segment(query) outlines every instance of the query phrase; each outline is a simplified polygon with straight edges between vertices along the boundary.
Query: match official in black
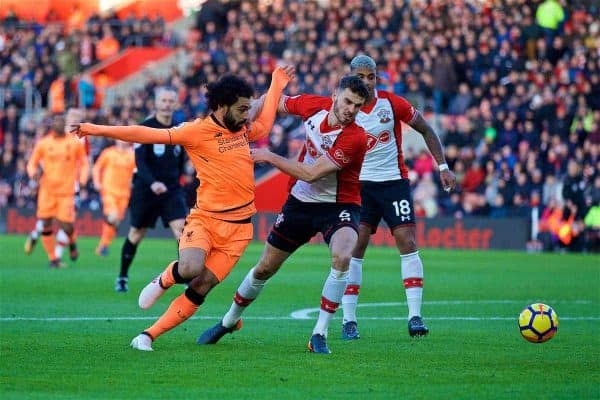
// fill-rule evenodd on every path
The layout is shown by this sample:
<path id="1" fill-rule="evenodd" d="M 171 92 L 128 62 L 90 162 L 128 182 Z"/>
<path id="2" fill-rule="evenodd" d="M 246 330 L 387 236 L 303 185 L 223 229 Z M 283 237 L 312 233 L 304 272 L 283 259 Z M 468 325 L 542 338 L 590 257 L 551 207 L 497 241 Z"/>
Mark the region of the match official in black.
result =
<path id="1" fill-rule="evenodd" d="M 180 184 L 180 177 L 184 172 L 185 154 L 182 147 L 177 145 L 151 144 L 135 145 L 135 154 L 137 170 L 133 178 L 133 186 L 129 204 L 130 220 L 131 226 L 126 240 L 122 248 L 120 272 L 115 285 L 115 292 L 126 292 L 128 288 L 128 271 L 136 253 L 137 247 L 145 235 L 148 228 L 154 228 L 158 217 L 161 217 L 164 226 L 172 229 L 175 239 L 179 241 L 188 210 L 186 205 L 184 193 Z M 177 106 L 177 93 L 173 88 L 160 87 L 155 90 L 155 115 L 145 120 L 141 125 L 156 128 L 169 128 L 174 125 L 172 120 L 173 114 Z"/>

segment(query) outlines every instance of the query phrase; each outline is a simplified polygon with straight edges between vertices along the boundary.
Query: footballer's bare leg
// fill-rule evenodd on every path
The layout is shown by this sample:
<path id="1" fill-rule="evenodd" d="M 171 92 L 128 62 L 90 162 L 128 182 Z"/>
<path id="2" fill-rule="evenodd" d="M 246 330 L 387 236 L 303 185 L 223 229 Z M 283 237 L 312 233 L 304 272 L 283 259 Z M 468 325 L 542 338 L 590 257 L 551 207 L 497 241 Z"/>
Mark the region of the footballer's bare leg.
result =
<path id="1" fill-rule="evenodd" d="M 142 228 L 130 227 L 127 238 L 131 243 L 137 246 L 143 239 L 144 238 L 147 231 L 147 228 Z"/>
<path id="2" fill-rule="evenodd" d="M 173 261 L 166 267 L 164 271 L 145 287 L 141 292 L 139 296 L 139 306 L 143 309 L 149 309 L 164 293 L 164 292 L 177 283 L 188 283 L 201 274 L 202 270 L 205 269 L 204 265 L 206 258 L 206 252 L 200 248 L 185 248 L 180 251 L 178 260 Z"/>
<path id="3" fill-rule="evenodd" d="M 171 222 L 170 220 L 169 225 L 176 240 L 179 241 L 183 231 L 185 223 L 185 219 L 177 219 L 172 221 Z"/>
<path id="4" fill-rule="evenodd" d="M 401 256 L 401 269 L 403 282 L 405 289 L 408 308 L 408 330 L 410 336 L 422 336 L 427 335 L 429 331 L 423 322 L 421 316 L 421 312 L 423 285 L 423 266 L 419 254 L 416 242 L 416 228 L 414 224 L 395 227 L 392 231 L 399 251 Z"/>

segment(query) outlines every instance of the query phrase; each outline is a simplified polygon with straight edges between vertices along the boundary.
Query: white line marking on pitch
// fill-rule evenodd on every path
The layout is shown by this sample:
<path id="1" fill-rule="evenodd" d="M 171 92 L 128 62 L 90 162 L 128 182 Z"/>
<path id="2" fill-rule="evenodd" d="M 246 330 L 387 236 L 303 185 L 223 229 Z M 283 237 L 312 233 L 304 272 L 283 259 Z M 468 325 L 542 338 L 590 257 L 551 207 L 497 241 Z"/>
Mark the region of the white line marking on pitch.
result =
<path id="1" fill-rule="evenodd" d="M 131 321 L 154 320 L 158 319 L 158 316 L 137 317 L 119 317 L 105 316 L 103 317 L 0 317 L 0 322 L 30 321 L 35 322 L 80 322 L 85 321 L 89 322 L 102 321 Z M 427 316 L 426 320 L 453 321 L 501 321 L 516 320 L 518 317 L 496 317 L 498 316 L 486 317 L 456 316 L 443 316 L 435 317 Z M 289 316 L 246 316 L 242 319 L 249 320 L 291 320 L 312 319 L 314 318 L 296 318 Z M 559 317 L 560 321 L 596 321 L 600 320 L 600 316 L 580 317 Z M 361 317 L 360 320 L 405 321 L 407 317 Z M 197 316 L 189 319 L 193 320 L 218 320 L 223 317 L 211 316 Z"/>
<path id="2" fill-rule="evenodd" d="M 539 300 L 462 300 L 443 300 L 439 301 L 424 301 L 422 305 L 457 305 L 490 304 L 521 304 L 524 306 L 539 301 Z M 315 318 L 310 314 L 318 313 L 320 309 L 318 308 L 307 308 L 292 312 L 290 315 L 292 318 L 302 320 Z M 361 303 L 357 306 L 363 308 L 370 307 L 386 307 L 405 306 L 407 302 L 388 302 L 386 303 Z M 592 302 L 588 300 L 545 300 L 544 302 L 548 304 L 592 304 Z M 475 320 L 483 320 L 490 319 L 493 317 L 484 317 Z M 435 317 L 427 317 L 427 319 L 435 319 Z M 442 318 L 456 318 L 454 317 L 439 317 Z M 455 317 L 458 318 L 471 318 L 469 317 Z M 567 320 L 568 317 L 562 318 L 558 318 Z M 396 319 L 392 317 L 384 319 Z M 402 320 L 406 318 L 398 318 Z"/>
<path id="3" fill-rule="evenodd" d="M 122 316 L 80 317 L 76 316 L 68 317 L 28 317 L 14 316 L 12 317 L 0 317 L 0 322 L 29 321 L 75 322 L 82 321 L 122 321 L 155 320 L 159 316 L 146 316 L 142 317 L 128 316 Z M 315 316 L 310 315 L 319 312 L 319 308 L 307 308 L 292 312 L 289 316 L 244 316 L 244 319 L 251 320 L 312 320 Z M 477 304 L 528 304 L 536 301 L 534 300 L 526 300 L 522 301 L 514 300 L 455 300 L 451 301 L 427 301 L 422 304 L 427 305 L 454 305 Z M 516 317 L 487 316 L 483 317 L 464 316 L 427 316 L 426 320 L 455 321 L 502 321 L 515 320 Z M 393 307 L 406 305 L 406 302 L 390 302 L 386 303 L 364 303 L 357 305 L 362 308 L 373 307 Z M 570 321 L 595 321 L 600 320 L 599 316 L 583 316 L 577 317 L 559 316 L 559 320 Z M 545 300 L 551 304 L 591 304 L 594 302 L 587 300 Z M 360 320 L 387 320 L 391 321 L 398 320 L 405 321 L 406 317 L 361 317 Z M 190 318 L 197 320 L 219 320 L 222 316 L 210 316 L 203 315 Z"/>

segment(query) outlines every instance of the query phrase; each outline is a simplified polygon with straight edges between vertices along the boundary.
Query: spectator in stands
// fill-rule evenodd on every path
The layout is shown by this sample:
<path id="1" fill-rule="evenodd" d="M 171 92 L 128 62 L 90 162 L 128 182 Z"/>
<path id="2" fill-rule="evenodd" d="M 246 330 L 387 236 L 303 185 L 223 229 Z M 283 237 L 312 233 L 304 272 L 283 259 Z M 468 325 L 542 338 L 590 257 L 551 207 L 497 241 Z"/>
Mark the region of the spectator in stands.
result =
<path id="1" fill-rule="evenodd" d="M 96 43 L 96 57 L 99 61 L 103 61 L 115 55 L 119 52 L 120 46 L 119 42 L 115 38 L 113 34 L 112 30 L 109 24 L 105 23 L 102 27 L 103 34 L 101 39 Z"/>
<path id="2" fill-rule="evenodd" d="M 493 9 L 479 3 L 445 2 L 415 3 L 408 7 L 392 0 L 344 3 L 340 0 L 325 2 L 223 2 L 208 0 L 197 15 L 198 31 L 190 35 L 185 49 L 191 56 L 193 66 L 162 83 L 175 83 L 182 88 L 182 117 L 188 119 L 203 115 L 207 109 L 201 86 L 225 70 L 233 70 L 258 85 L 267 85 L 272 66 L 282 60 L 298 65 L 298 80 L 287 89 L 290 96 L 302 91 L 326 94 L 354 53 L 362 51 L 372 56 L 382 67 L 379 72 L 382 86 L 410 99 L 422 109 L 456 113 L 453 117 L 439 116 L 435 118 L 445 136 L 446 157 L 451 168 L 457 163 L 465 167 L 463 184 L 468 184 L 472 167 L 476 162 L 485 167 L 485 178 L 477 191 L 462 190 L 454 204 L 462 206 L 464 214 L 486 214 L 495 202 L 496 193 L 524 175 L 532 190 L 539 190 L 543 207 L 553 199 L 560 201 L 569 159 L 594 168 L 586 179 L 588 188 L 598 174 L 598 147 L 600 139 L 600 56 L 597 51 L 600 36 L 600 24 L 595 16 L 598 9 L 592 2 L 567 3 L 560 0 L 515 0 Z M 19 112 L 4 135 L 14 134 L 11 151 L 16 159 L 27 157 L 27 142 L 20 144 L 19 136 L 25 136 L 25 124 L 20 122 L 25 103 L 23 94 L 28 80 L 40 93 L 42 104 L 46 105 L 50 85 L 61 73 L 65 74 L 64 104 L 78 103 L 77 85 L 72 85 L 68 69 L 79 71 L 96 64 L 94 42 L 101 40 L 108 23 L 120 47 L 139 44 L 172 45 L 163 21 L 130 16 L 122 21 L 113 13 L 90 17 L 81 29 L 74 29 L 68 39 L 56 24 L 37 27 L 10 17 L 2 21 L 5 43 L 0 51 L 0 96 L 7 111 L 14 105 Z M 146 89 L 133 91 L 118 104 L 118 114 L 106 109 L 93 112 L 106 123 L 115 123 L 143 117 L 148 110 L 146 102 L 148 90 L 160 83 L 153 79 Z M 299 148 L 302 127 L 294 119 L 282 118 L 278 121 L 289 140 L 289 152 L 294 155 Z M 437 192 L 438 214 L 455 213 L 448 206 L 448 195 Z M 407 162 L 415 166 L 418 149 L 413 157 L 407 153 Z M 510 204 L 516 200 L 513 194 L 503 199 Z M 76 68 L 70 58 L 65 51 L 75 54 Z M 496 160 L 497 165 L 487 166 L 490 159 Z M 460 30 L 451 24 L 460 22 Z"/>
<path id="3" fill-rule="evenodd" d="M 536 22 L 541 27 L 549 43 L 551 41 L 559 30 L 565 18 L 564 10 L 558 0 L 546 0 L 539 5 L 536 11 Z"/>

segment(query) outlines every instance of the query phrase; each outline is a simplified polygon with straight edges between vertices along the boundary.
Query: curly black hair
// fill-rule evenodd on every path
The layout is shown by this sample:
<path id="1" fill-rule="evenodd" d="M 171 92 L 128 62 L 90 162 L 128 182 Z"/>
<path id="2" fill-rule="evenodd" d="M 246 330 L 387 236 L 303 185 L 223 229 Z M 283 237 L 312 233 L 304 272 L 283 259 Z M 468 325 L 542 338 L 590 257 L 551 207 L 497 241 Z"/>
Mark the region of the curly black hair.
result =
<path id="1" fill-rule="evenodd" d="M 223 76 L 218 80 L 207 85 L 207 91 L 206 95 L 209 109 L 216 111 L 221 106 L 232 106 L 240 97 L 251 98 L 255 92 L 252 86 L 243 79 L 234 75 L 228 74 Z"/>

